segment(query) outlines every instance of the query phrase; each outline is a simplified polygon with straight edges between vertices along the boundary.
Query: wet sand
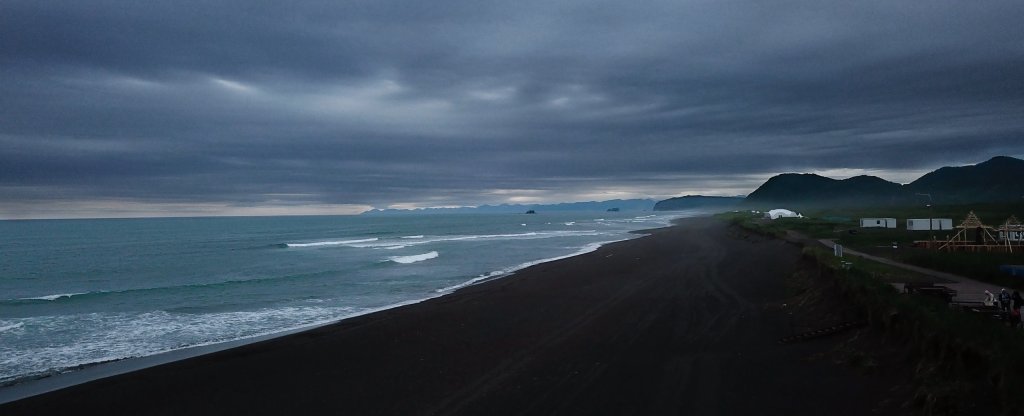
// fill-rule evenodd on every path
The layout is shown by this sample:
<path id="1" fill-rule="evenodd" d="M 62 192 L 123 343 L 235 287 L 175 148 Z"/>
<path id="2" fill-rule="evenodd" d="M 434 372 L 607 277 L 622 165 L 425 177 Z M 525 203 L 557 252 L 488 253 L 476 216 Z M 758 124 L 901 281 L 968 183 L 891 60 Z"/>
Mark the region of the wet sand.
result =
<path id="1" fill-rule="evenodd" d="M 355 318 L 316 329 L 96 381 L 2 405 L 0 414 L 169 414 L 510 415 L 514 414 L 613 415 L 823 415 L 899 414 L 892 389 L 905 381 L 862 372 L 824 358 L 844 340 L 834 337 L 793 344 L 779 344 L 779 339 L 792 334 L 792 320 L 782 305 L 787 299 L 785 280 L 803 266 L 799 246 L 749 234 L 712 219 L 685 219 L 677 226 L 653 231 L 650 236 L 608 245 L 592 253 L 530 267 L 510 277 L 470 287 L 448 296 Z"/>

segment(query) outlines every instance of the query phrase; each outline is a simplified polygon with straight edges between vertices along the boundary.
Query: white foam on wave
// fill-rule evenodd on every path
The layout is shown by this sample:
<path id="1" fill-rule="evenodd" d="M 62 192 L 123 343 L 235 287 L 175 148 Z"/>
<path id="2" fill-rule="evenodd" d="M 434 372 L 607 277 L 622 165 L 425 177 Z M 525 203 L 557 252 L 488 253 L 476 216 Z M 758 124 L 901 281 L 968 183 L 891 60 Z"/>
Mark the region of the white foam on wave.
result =
<path id="1" fill-rule="evenodd" d="M 389 260 L 393 262 L 404 264 L 409 264 L 437 258 L 440 254 L 436 251 L 426 253 L 417 255 L 405 256 L 398 256 L 390 257 Z"/>
<path id="2" fill-rule="evenodd" d="M 575 252 L 570 254 L 527 262 L 501 270 L 490 272 L 464 282 L 451 286 L 435 290 L 438 293 L 448 293 L 470 286 L 500 277 L 508 275 L 520 270 L 536 265 L 548 262 L 560 260 L 588 253 L 595 251 L 603 245 L 627 240 L 632 238 L 624 238 L 622 239 L 591 243 L 586 245 Z"/>
<path id="3" fill-rule="evenodd" d="M 576 224 L 575 222 L 567 222 L 563 224 L 567 226 L 572 226 Z"/>
<path id="4" fill-rule="evenodd" d="M 422 235 L 412 235 L 410 236 L 406 236 L 400 237 L 403 239 L 422 239 L 426 236 Z"/>
<path id="5" fill-rule="evenodd" d="M 436 294 L 419 299 L 405 300 L 375 307 L 321 306 L 271 308 L 253 311 L 243 311 L 202 314 L 182 314 L 157 311 L 138 313 L 94 313 L 45 317 L 24 318 L 34 332 L 58 330 L 72 326 L 94 329 L 67 343 L 54 342 L 52 338 L 38 338 L 46 342 L 31 346 L 17 347 L 0 343 L 0 383 L 63 373 L 84 365 L 155 355 L 173 351 L 235 343 L 262 340 L 323 326 L 342 320 L 417 303 L 440 296 Z M 0 320 L 0 332 L 25 326 L 21 321 L 10 326 Z"/>
<path id="6" fill-rule="evenodd" d="M 326 241 L 306 243 L 287 243 L 286 246 L 290 248 L 313 247 L 327 246 L 344 245 L 350 245 L 362 243 L 373 242 L 379 240 L 376 238 L 370 238 L 366 239 L 347 240 L 339 241 Z"/>
<path id="7" fill-rule="evenodd" d="M 482 240 L 540 239 L 552 238 L 602 235 L 596 230 L 554 230 L 549 231 L 497 234 L 463 235 L 443 236 L 419 236 L 415 239 L 407 239 L 403 238 L 396 240 L 376 240 L 361 242 L 355 242 L 347 245 L 353 247 L 362 248 L 391 249 L 445 242 L 456 242 Z"/>
<path id="8" fill-rule="evenodd" d="M 54 301 L 63 298 L 69 298 L 73 296 L 82 295 L 86 294 L 88 292 L 78 292 L 74 293 L 68 293 L 56 294 L 34 297 L 21 298 L 18 300 L 37 300 Z"/>
<path id="9" fill-rule="evenodd" d="M 652 215 L 638 216 L 630 218 L 608 219 L 601 218 L 593 220 L 597 223 L 604 226 L 615 226 L 623 224 L 653 224 L 666 226 L 671 224 L 671 220 L 675 218 L 679 218 L 678 214 L 669 216 L 667 215 Z"/>
<path id="10" fill-rule="evenodd" d="M 26 318 L 16 324 L 0 326 L 0 332 L 20 328 L 27 323 L 24 336 L 37 340 L 13 344 L 24 339 L 11 338 L 12 343 L 0 343 L 0 383 L 24 377 L 60 373 L 81 365 L 154 355 L 170 351 L 259 337 L 332 322 L 364 313 L 370 309 L 347 307 L 294 306 L 269 309 L 201 314 L 186 314 L 155 311 L 140 313 L 96 313 Z M 88 329 L 72 338 L 60 340 L 39 335 L 55 331 L 63 331 L 70 327 Z"/>
<path id="11" fill-rule="evenodd" d="M 22 322 L 15 322 L 17 323 L 9 324 L 0 324 L 0 332 L 4 332 L 15 329 L 23 327 L 24 323 Z"/>
<path id="12" fill-rule="evenodd" d="M 447 293 L 482 282 L 496 278 L 511 273 L 513 268 L 509 268 L 508 270 L 503 270 L 493 271 L 461 283 L 451 286 L 435 290 L 436 293 Z"/>

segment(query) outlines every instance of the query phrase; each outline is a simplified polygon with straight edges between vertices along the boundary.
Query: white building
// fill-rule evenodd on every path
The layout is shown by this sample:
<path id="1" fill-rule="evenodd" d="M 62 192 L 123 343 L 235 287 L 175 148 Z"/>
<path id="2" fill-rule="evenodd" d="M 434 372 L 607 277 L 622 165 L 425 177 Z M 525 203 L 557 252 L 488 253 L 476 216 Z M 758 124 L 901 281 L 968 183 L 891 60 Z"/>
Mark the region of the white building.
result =
<path id="1" fill-rule="evenodd" d="M 931 221 L 932 230 L 953 230 L 953 220 L 949 218 L 932 218 Z"/>
<path id="2" fill-rule="evenodd" d="M 931 230 L 931 219 L 907 219 L 906 228 L 908 230 Z"/>
<path id="3" fill-rule="evenodd" d="M 894 218 L 860 218 L 860 228 L 896 228 L 896 224 L 897 220 Z"/>
<path id="4" fill-rule="evenodd" d="M 929 219 L 907 219 L 907 230 L 952 230 L 953 226 L 952 223 L 952 219 L 944 218 L 933 218 Z"/>

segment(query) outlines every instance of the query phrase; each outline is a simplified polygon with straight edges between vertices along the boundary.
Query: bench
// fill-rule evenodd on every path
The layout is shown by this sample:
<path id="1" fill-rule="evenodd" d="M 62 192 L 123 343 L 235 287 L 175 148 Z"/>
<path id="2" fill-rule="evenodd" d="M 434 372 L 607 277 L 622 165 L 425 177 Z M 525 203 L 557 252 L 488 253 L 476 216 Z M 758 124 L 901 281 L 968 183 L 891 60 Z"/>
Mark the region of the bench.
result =
<path id="1" fill-rule="evenodd" d="M 942 299 L 948 303 L 953 301 L 951 300 L 957 296 L 957 291 L 948 287 L 934 284 L 929 282 L 912 282 L 904 284 L 904 292 L 908 294 L 917 294 L 935 297 Z"/>

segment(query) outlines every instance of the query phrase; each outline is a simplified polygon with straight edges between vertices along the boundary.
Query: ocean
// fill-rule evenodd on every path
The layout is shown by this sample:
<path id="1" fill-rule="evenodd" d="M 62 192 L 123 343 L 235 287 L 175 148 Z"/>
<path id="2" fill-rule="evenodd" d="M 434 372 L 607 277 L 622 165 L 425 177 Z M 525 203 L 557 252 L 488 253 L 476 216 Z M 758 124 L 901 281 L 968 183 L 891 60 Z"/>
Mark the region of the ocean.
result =
<path id="1" fill-rule="evenodd" d="M 630 231 L 667 226 L 671 219 L 698 213 L 583 212 L 579 213 L 270 217 L 0 221 L 0 387 L 86 365 L 256 337 L 334 321 L 374 311 L 440 296 L 471 284 L 508 275 L 530 265 L 592 251 L 602 244 L 638 237 Z"/>

